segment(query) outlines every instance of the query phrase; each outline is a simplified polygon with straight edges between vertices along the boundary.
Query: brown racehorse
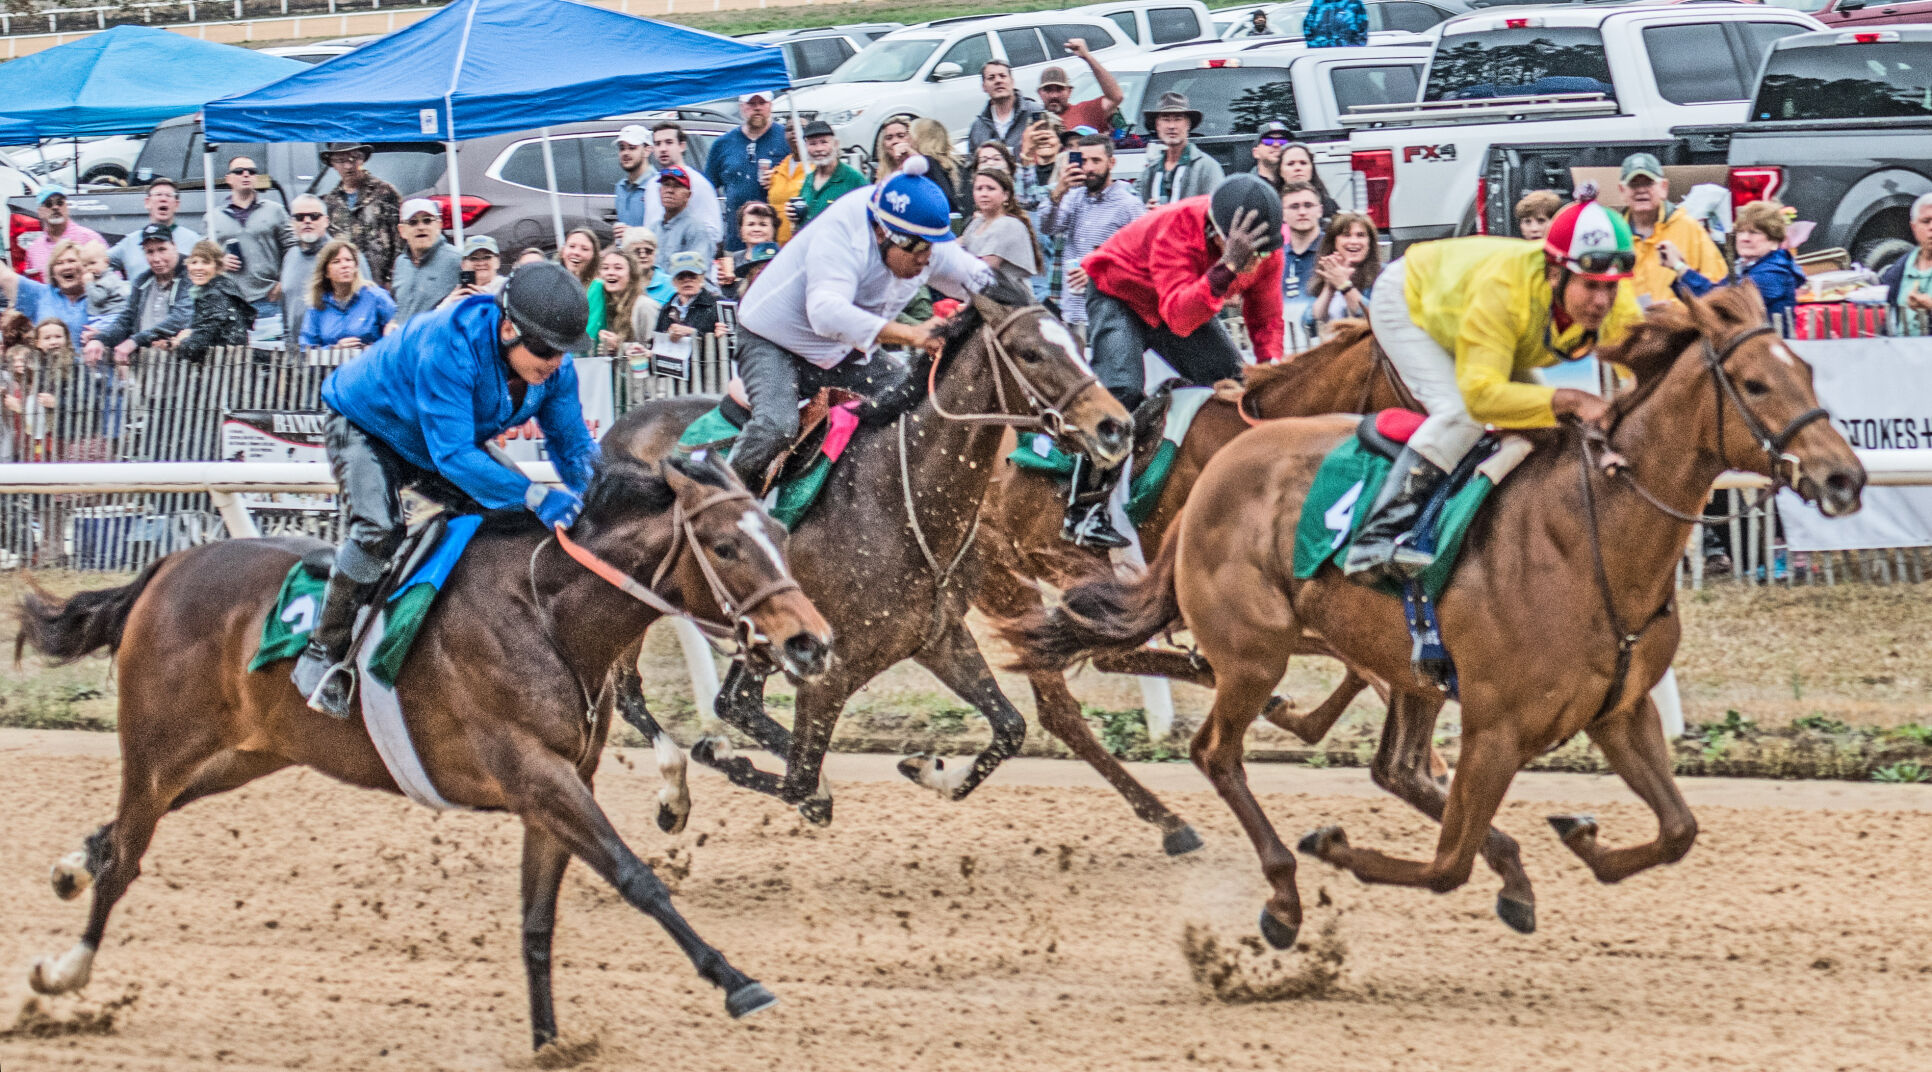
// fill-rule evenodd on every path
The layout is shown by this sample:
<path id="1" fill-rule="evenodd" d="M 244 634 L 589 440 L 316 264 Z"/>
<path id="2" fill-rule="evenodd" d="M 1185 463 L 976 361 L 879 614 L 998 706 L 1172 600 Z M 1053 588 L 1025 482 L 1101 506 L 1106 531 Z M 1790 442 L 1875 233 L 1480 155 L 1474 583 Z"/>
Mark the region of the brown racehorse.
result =
<path id="1" fill-rule="evenodd" d="M 734 1017 L 768 1006 L 773 996 L 701 939 L 672 906 L 667 889 L 621 839 L 593 798 L 591 783 L 609 727 L 609 698 L 597 698 L 612 663 L 661 613 L 645 601 L 707 613 L 730 605 L 762 657 L 804 679 L 824 672 L 831 638 L 828 625 L 789 577 L 781 548 L 786 536 L 715 461 L 649 466 L 622 459 L 603 466 L 568 537 L 615 572 L 606 580 L 569 559 L 558 541 L 524 516 L 479 531 L 431 612 L 397 685 L 421 764 L 441 796 L 460 807 L 513 812 L 523 819 L 523 947 L 535 1046 L 557 1036 L 550 984 L 550 953 L 557 894 L 568 859 L 574 854 L 664 928 L 705 979 L 725 990 Z M 29 982 L 40 993 L 68 992 L 86 984 L 110 911 L 134 879 L 159 819 L 193 800 L 233 789 L 289 765 L 304 765 L 357 787 L 400 792 L 359 719 L 340 721 L 309 711 L 282 661 L 248 673 L 270 606 L 292 563 L 324 546 L 309 540 L 251 539 L 212 543 L 162 558 L 125 586 L 57 600 L 37 590 L 25 597 L 19 641 L 60 660 L 107 648 L 118 654 L 123 781 L 118 814 L 55 870 L 55 891 L 68 898 L 94 883 L 93 907 L 80 943 L 63 956 L 37 961 Z"/>
<path id="2" fill-rule="evenodd" d="M 1239 391 L 1221 391 L 1201 408 L 1184 437 L 1159 501 L 1136 531 L 1143 547 L 1158 548 L 1209 459 L 1257 420 L 1335 413 L 1365 413 L 1387 408 L 1419 408 L 1361 322 L 1344 323 L 1333 337 L 1284 362 L 1247 368 Z M 1059 534 L 1063 494 L 1052 481 L 1014 466 L 1003 454 L 981 518 L 987 566 L 972 600 L 991 619 L 1014 619 L 1041 607 L 1039 582 L 1065 586 L 1106 558 L 1071 546 Z M 1060 670 L 1029 671 L 1039 722 L 1100 774 L 1127 800 L 1137 816 L 1161 829 L 1168 854 L 1188 852 L 1202 844 L 1190 826 L 1136 780 L 1096 738 Z M 1145 649 L 1096 655 L 1095 666 L 1103 671 L 1173 678 L 1212 688 L 1214 677 L 1205 664 L 1182 651 Z M 1311 743 L 1319 741 L 1368 682 L 1350 668 L 1343 683 L 1313 712 L 1297 715 L 1279 698 L 1271 701 L 1263 715 Z M 1149 462 L 1160 442 L 1160 423 L 1143 421 L 1134 459 L 1137 472 Z M 1319 643 L 1296 649 L 1300 654 L 1325 654 Z"/>
<path id="3" fill-rule="evenodd" d="M 1735 288 L 1640 324 L 1613 357 L 1639 374 L 1639 388 L 1614 405 L 1602 444 L 1577 427 L 1537 436 L 1543 444 L 1498 488 L 1466 538 L 1462 560 L 1438 606 L 1442 631 L 1460 674 L 1462 753 L 1446 798 L 1412 800 L 1442 824 L 1435 858 L 1417 862 L 1350 845 L 1339 827 L 1324 827 L 1301 841 L 1301 849 L 1369 881 L 1447 891 L 1464 883 L 1513 776 L 1528 760 L 1583 731 L 1659 820 L 1659 836 L 1646 845 L 1601 847 L 1593 819 L 1552 817 L 1562 840 L 1606 883 L 1684 856 L 1697 828 L 1671 777 L 1671 754 L 1648 693 L 1669 666 L 1681 632 L 1672 608 L 1675 567 L 1715 477 L 1732 467 L 1769 476 L 1835 517 L 1858 509 L 1865 471 L 1816 403 L 1809 367 L 1776 337 L 1752 288 Z M 1312 630 L 1349 662 L 1382 676 L 1394 686 L 1392 725 L 1428 724 L 1445 698 L 1410 674 L 1410 642 L 1399 599 L 1347 581 L 1330 565 L 1306 582 L 1293 577 L 1295 527 L 1320 462 L 1355 426 L 1350 419 L 1314 418 L 1269 423 L 1243 435 L 1210 462 L 1160 555 L 1138 582 L 1104 576 L 1068 592 L 1063 608 L 1007 624 L 1003 630 L 1031 665 L 1054 669 L 1095 650 L 1131 648 L 1177 622 L 1189 626 L 1218 681 L 1213 707 L 1191 753 L 1253 840 L 1272 891 L 1260 918 L 1263 935 L 1279 949 L 1292 944 L 1302 918 L 1293 858 L 1248 790 L 1242 768 L 1242 737 L 1259 713 L 1302 630 Z M 1383 751 L 1427 744 L 1394 732 L 1382 740 Z M 1506 889 L 1498 914 L 1520 913 Z"/>
<path id="4" fill-rule="evenodd" d="M 1069 332 L 1022 289 L 1002 284 L 979 296 L 943 327 L 944 357 L 920 356 L 903 382 L 872 403 L 818 499 L 791 535 L 791 558 L 799 582 L 832 622 L 837 636 L 830 673 L 798 690 L 793 727 L 788 730 L 764 713 L 764 678 L 735 662 L 718 697 L 717 714 L 787 762 L 782 776 L 759 770 L 716 734 L 692 747 L 693 757 L 724 772 L 735 784 L 782 798 L 816 823 L 830 822 L 832 801 L 820 773 L 834 727 L 850 696 L 885 669 L 910 658 L 984 715 L 993 730 L 989 746 L 969 763 L 946 764 L 935 756 L 909 756 L 899 767 L 908 777 L 952 800 L 962 799 L 1024 743 L 1025 720 L 1000 690 L 963 617 L 974 584 L 980 507 L 1008 426 L 1052 427 L 1110 465 L 1122 459 L 1131 445 L 1130 416 L 1096 381 Z M 604 440 L 604 450 L 657 458 L 673 448 L 684 428 L 716 402 L 712 399 L 671 399 L 643 403 L 616 422 Z M 662 751 L 672 745 L 631 687 L 618 700 L 623 715 Z M 673 830 L 685 820 L 672 803 L 660 810 L 660 825 Z M 683 766 L 660 763 L 661 770 L 675 779 Z M 682 801 L 676 789 L 665 800 Z"/>

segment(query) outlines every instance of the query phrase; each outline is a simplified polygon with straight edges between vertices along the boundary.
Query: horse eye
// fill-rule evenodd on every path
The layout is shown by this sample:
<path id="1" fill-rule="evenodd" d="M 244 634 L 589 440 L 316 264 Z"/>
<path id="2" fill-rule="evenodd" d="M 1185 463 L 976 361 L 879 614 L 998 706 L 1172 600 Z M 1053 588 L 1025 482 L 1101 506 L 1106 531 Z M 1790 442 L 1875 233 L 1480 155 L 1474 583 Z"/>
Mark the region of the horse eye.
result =
<path id="1" fill-rule="evenodd" d="M 1746 393 L 1755 397 L 1761 397 L 1769 393 L 1769 387 L 1761 380 L 1746 378 L 1742 384 Z"/>
<path id="2" fill-rule="evenodd" d="M 722 560 L 733 561 L 737 559 L 738 555 L 735 543 L 730 541 L 715 543 L 712 548 L 714 557 Z"/>

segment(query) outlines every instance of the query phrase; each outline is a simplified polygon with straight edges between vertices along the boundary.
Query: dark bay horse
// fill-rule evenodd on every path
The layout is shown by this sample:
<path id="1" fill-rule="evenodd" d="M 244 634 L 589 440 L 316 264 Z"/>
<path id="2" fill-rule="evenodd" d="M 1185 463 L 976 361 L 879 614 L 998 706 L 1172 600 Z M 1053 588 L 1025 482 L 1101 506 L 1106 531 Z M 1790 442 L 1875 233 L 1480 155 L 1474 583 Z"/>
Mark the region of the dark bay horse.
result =
<path id="1" fill-rule="evenodd" d="M 1599 845 L 1595 821 L 1570 815 L 1550 818 L 1563 842 L 1606 884 L 1686 855 L 1698 829 L 1672 778 L 1671 754 L 1649 692 L 1668 668 L 1681 634 L 1673 609 L 1674 569 L 1715 477 L 1732 468 L 1768 475 L 1835 518 L 1856 511 L 1866 475 L 1854 454 L 1818 406 L 1809 367 L 1777 338 L 1753 289 L 1741 286 L 1651 317 L 1611 357 L 1638 372 L 1639 388 L 1613 406 L 1607 435 L 1573 427 L 1537 436 L 1542 445 L 1496 490 L 1466 539 L 1462 560 L 1438 606 L 1442 631 L 1460 674 L 1462 753 L 1446 797 L 1412 802 L 1442 823 L 1436 856 L 1418 862 L 1351 845 L 1339 827 L 1324 827 L 1301 840 L 1300 849 L 1369 881 L 1446 891 L 1464 884 L 1515 772 L 1532 758 L 1583 731 L 1659 820 L 1659 836 L 1645 844 L 1616 848 Z M 1176 623 L 1188 626 L 1217 677 L 1215 701 L 1191 753 L 1253 840 L 1272 891 L 1261 916 L 1261 932 L 1278 949 L 1291 945 L 1302 919 L 1293 858 L 1248 789 L 1242 767 L 1243 732 L 1259 714 L 1303 630 L 1312 630 L 1344 659 L 1392 683 L 1391 726 L 1427 725 L 1445 697 L 1413 679 L 1401 600 L 1344 580 L 1331 564 L 1306 582 L 1293 577 L 1294 528 L 1322 458 L 1354 429 L 1349 419 L 1315 418 L 1270 423 L 1244 434 L 1210 461 L 1159 556 L 1136 582 L 1103 575 L 1068 592 L 1064 606 L 1002 626 L 1029 666 L 1056 668 L 1092 651 L 1133 648 Z M 1381 750 L 1426 747 L 1427 737 L 1390 733 Z M 1498 914 L 1517 911 L 1506 885 Z"/>
<path id="2" fill-rule="evenodd" d="M 523 946 L 534 1044 L 539 1048 L 557 1036 L 550 984 L 550 953 L 558 890 L 570 856 L 578 857 L 664 928 L 705 979 L 724 989 L 728 1012 L 737 1017 L 772 1004 L 772 995 L 703 941 L 672 905 L 668 891 L 618 835 L 592 796 L 592 781 L 609 727 L 610 701 L 599 695 L 612 664 L 667 607 L 709 613 L 728 605 L 762 658 L 805 680 L 824 672 L 831 640 L 829 627 L 789 576 L 783 557 L 784 533 L 715 460 L 646 465 L 624 458 L 604 465 L 568 538 L 610 574 L 607 579 L 572 561 L 558 539 L 524 516 L 479 531 L 433 608 L 396 686 L 422 766 L 442 797 L 462 807 L 515 812 L 523 821 Z M 312 712 L 291 683 L 286 660 L 247 673 L 271 604 L 292 563 L 325 545 L 297 538 L 220 541 L 169 555 L 120 588 L 84 592 L 62 601 L 35 590 L 25 597 L 16 657 L 24 644 L 63 661 L 106 647 L 117 654 L 123 782 L 117 815 L 55 870 L 55 892 L 71 898 L 93 883 L 93 906 L 81 942 L 63 956 L 36 961 L 29 983 L 44 994 L 85 986 L 111 910 L 134 879 L 157 823 L 167 812 L 294 764 L 359 787 L 400 792 L 359 719 L 340 721 Z"/>
<path id="3" fill-rule="evenodd" d="M 936 756 L 912 756 L 899 765 L 906 776 L 952 800 L 963 799 L 1024 742 L 1025 719 L 1002 693 L 963 619 L 975 581 L 981 507 L 1007 427 L 1045 428 L 1062 434 L 1108 465 L 1123 459 L 1131 441 L 1129 414 L 1098 384 L 1068 330 L 1028 296 L 1010 287 L 978 296 L 944 327 L 945 354 L 915 361 L 906 382 L 913 389 L 857 430 L 817 501 L 791 534 L 791 560 L 799 582 L 833 624 L 836 638 L 830 672 L 798 689 L 793 727 L 789 731 L 764 714 L 764 678 L 734 662 L 718 697 L 717 715 L 787 761 L 783 776 L 760 771 L 718 735 L 708 735 L 691 750 L 695 759 L 722 770 L 735 784 L 782 798 L 816 823 L 830 822 L 831 800 L 820 773 L 834 727 L 849 697 L 889 666 L 912 658 L 983 715 L 992 727 L 992 742 L 971 763 L 948 766 Z M 684 428 L 717 401 L 687 398 L 647 402 L 618 419 L 603 441 L 605 451 L 654 459 L 673 449 Z M 662 751 L 674 744 L 649 716 L 633 678 L 618 698 L 620 711 Z M 659 825 L 675 830 L 685 818 L 670 805 L 660 810 Z M 659 765 L 674 777 L 683 769 Z"/>
<path id="4" fill-rule="evenodd" d="M 1239 391 L 1223 391 L 1203 405 L 1186 432 L 1159 501 L 1136 531 L 1143 547 L 1158 548 L 1210 458 L 1258 420 L 1335 413 L 1365 413 L 1387 408 L 1418 408 L 1388 360 L 1374 347 L 1365 323 L 1343 324 L 1333 337 L 1281 363 L 1248 367 Z M 1013 465 L 1004 451 L 982 515 L 982 536 L 987 565 L 972 602 L 993 620 L 1016 619 L 1041 607 L 1040 582 L 1065 587 L 1106 560 L 1105 555 L 1072 546 L 1061 537 L 1059 524 L 1064 495 L 1051 480 Z M 1093 734 L 1061 670 L 1028 671 L 1040 724 L 1095 769 L 1127 800 L 1137 816 L 1161 830 L 1168 854 L 1185 853 L 1202 844 L 1190 826 L 1133 777 Z M 1213 688 L 1212 671 L 1183 651 L 1141 649 L 1097 654 L 1093 665 L 1107 672 L 1167 677 Z M 1368 682 L 1351 668 L 1337 690 L 1311 713 L 1293 714 L 1285 702 L 1272 700 L 1263 715 L 1312 744 L 1319 741 Z M 1160 442 L 1161 426 L 1140 428 L 1135 451 L 1135 472 L 1146 466 Z M 1325 654 L 1319 643 L 1298 649 L 1302 654 Z"/>

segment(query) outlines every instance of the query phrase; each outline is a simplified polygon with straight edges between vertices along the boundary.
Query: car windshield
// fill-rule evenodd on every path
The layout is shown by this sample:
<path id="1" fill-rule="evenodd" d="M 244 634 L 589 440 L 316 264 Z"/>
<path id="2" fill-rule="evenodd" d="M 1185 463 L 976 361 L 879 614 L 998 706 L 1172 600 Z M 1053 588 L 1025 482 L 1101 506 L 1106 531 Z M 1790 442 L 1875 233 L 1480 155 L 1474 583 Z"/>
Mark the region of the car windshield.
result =
<path id="1" fill-rule="evenodd" d="M 831 83 L 890 82 L 910 80 L 916 76 L 926 61 L 943 42 L 940 38 L 901 38 L 882 39 L 871 44 L 848 59 L 834 71 L 827 81 Z"/>
<path id="2" fill-rule="evenodd" d="M 1614 99 L 1615 93 L 1600 32 L 1593 28 L 1561 27 L 1526 27 L 1443 36 L 1431 62 L 1423 101 L 1466 100 L 1579 93 L 1602 93 Z"/>
<path id="3" fill-rule="evenodd" d="M 1164 93 L 1177 92 L 1185 94 L 1190 108 L 1203 113 L 1203 120 L 1194 130 L 1194 136 L 1204 137 L 1253 132 L 1269 120 L 1281 120 L 1293 128 L 1300 128 L 1288 69 L 1275 67 L 1201 67 L 1155 73 L 1149 79 L 1142 99 L 1157 102 Z"/>
<path id="4" fill-rule="evenodd" d="M 1762 0 L 1769 6 L 1813 14 L 1822 11 L 1828 4 L 1830 0 Z"/>
<path id="5" fill-rule="evenodd" d="M 1932 42 L 1897 42 L 1786 49 L 1770 53 L 1751 113 L 1752 120 L 1814 120 L 1932 116 Z"/>

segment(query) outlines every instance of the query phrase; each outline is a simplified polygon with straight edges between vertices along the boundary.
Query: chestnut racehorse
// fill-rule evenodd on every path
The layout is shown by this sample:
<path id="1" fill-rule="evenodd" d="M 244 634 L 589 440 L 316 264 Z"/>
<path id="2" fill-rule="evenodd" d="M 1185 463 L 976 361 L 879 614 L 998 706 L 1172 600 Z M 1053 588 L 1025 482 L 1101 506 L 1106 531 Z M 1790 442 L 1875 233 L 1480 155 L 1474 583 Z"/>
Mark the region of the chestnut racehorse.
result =
<path id="1" fill-rule="evenodd" d="M 616 459 L 605 464 L 587 494 L 582 516 L 562 537 L 546 534 L 527 514 L 489 523 L 477 534 L 432 609 L 399 680 L 410 736 L 438 795 L 461 807 L 515 812 L 523 821 L 523 946 L 534 1044 L 539 1048 L 557 1036 L 550 984 L 550 951 L 558 890 L 570 856 L 577 856 L 665 929 L 706 980 L 724 989 L 728 1012 L 739 1017 L 774 1002 L 767 989 L 727 963 L 677 912 L 664 885 L 621 839 L 592 796 L 592 781 L 608 731 L 611 707 L 603 686 L 612 663 L 666 609 L 714 614 L 722 605 L 761 659 L 807 680 L 825 672 L 831 639 L 828 625 L 790 578 L 782 553 L 786 535 L 716 461 L 644 464 Z M 162 558 L 126 586 L 56 599 L 36 589 L 25 597 L 16 657 L 24 644 L 63 661 L 106 647 L 119 656 L 122 786 L 118 814 L 55 869 L 55 892 L 70 898 L 94 884 L 92 911 L 80 943 L 64 955 L 35 962 L 29 983 L 44 994 L 85 986 L 111 910 L 134 879 L 157 823 L 168 812 L 294 764 L 307 766 L 351 785 L 400 793 L 360 719 L 339 721 L 311 711 L 291 682 L 287 659 L 247 672 L 277 591 L 296 560 L 327 548 L 312 539 L 238 539 L 208 544 Z M 588 551 L 595 573 L 565 555 Z"/>
<path id="2" fill-rule="evenodd" d="M 1685 856 L 1697 827 L 1673 780 L 1670 751 L 1649 692 L 1669 666 L 1681 633 L 1672 608 L 1676 566 L 1715 478 L 1728 468 L 1761 473 L 1836 518 L 1859 508 L 1865 471 L 1816 401 L 1810 368 L 1769 329 L 1755 289 L 1738 286 L 1644 321 L 1610 357 L 1638 373 L 1638 389 L 1614 404 L 1604 432 L 1571 427 L 1536 436 L 1540 446 L 1493 494 L 1465 539 L 1462 560 L 1438 604 L 1441 629 L 1460 676 L 1462 755 L 1445 799 L 1415 802 L 1442 824 L 1437 851 L 1430 860 L 1409 860 L 1350 844 L 1339 827 L 1323 827 L 1301 840 L 1300 849 L 1369 881 L 1446 891 L 1464 884 L 1514 774 L 1532 758 L 1583 731 L 1659 820 L 1659 834 L 1649 843 L 1613 849 L 1599 844 L 1595 820 L 1567 815 L 1550 818 L 1563 841 L 1606 884 Z M 1352 418 L 1273 421 L 1242 435 L 1210 461 L 1159 556 L 1138 581 L 1103 575 L 1068 592 L 1062 608 L 1002 625 L 1029 667 L 1058 668 L 1095 651 L 1133 649 L 1166 628 L 1185 624 L 1216 675 L 1212 712 L 1192 742 L 1192 756 L 1249 833 L 1272 891 L 1260 917 L 1262 934 L 1279 949 L 1292 944 L 1302 920 L 1294 859 L 1247 788 L 1242 765 L 1243 733 L 1261 711 L 1304 629 L 1313 631 L 1344 659 L 1392 683 L 1391 725 L 1427 724 L 1445 697 L 1410 673 L 1411 646 L 1400 599 L 1345 580 L 1331 564 L 1306 581 L 1293 576 L 1294 530 L 1321 460 L 1355 429 Z M 1396 732 L 1382 739 L 1383 752 L 1428 744 Z M 1497 910 L 1507 920 L 1528 910 L 1505 889 Z"/>

